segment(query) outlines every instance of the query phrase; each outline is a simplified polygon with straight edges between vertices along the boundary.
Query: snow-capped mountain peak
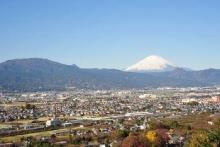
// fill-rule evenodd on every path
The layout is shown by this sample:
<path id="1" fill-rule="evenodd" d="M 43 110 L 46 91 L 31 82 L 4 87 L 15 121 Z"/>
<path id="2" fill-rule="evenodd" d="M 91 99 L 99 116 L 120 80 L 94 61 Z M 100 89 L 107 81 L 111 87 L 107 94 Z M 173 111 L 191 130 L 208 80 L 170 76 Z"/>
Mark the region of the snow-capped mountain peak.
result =
<path id="1" fill-rule="evenodd" d="M 175 67 L 175 65 L 161 57 L 160 56 L 152 55 L 153 56 L 146 57 L 146 58 L 131 66 L 126 69 L 126 71 L 137 72 L 157 72 L 170 71 L 174 69 Z"/>

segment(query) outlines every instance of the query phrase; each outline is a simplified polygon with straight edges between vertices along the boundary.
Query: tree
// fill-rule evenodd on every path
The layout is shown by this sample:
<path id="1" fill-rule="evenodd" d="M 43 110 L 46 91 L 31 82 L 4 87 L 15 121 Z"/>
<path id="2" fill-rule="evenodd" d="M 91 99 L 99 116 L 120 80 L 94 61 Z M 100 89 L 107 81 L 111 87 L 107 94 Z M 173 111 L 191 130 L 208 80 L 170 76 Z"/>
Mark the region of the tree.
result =
<path id="1" fill-rule="evenodd" d="M 158 142 L 155 144 L 160 144 L 160 146 L 161 146 L 167 143 L 170 139 L 168 134 L 168 130 L 164 129 L 158 129 L 156 130 L 157 134 L 157 138 L 156 142 Z"/>
<path id="2" fill-rule="evenodd" d="M 165 138 L 164 139 L 162 135 L 158 135 L 154 144 L 154 145 L 158 147 L 162 147 L 166 145 L 167 141 Z"/>
<path id="3" fill-rule="evenodd" d="M 192 130 L 192 125 L 190 124 L 187 125 L 187 129 L 188 131 Z"/>
<path id="4" fill-rule="evenodd" d="M 123 130 L 117 130 L 113 132 L 112 133 L 111 135 L 112 139 L 116 139 L 125 138 L 129 135 L 129 130 L 125 129 Z"/>
<path id="5" fill-rule="evenodd" d="M 155 142 L 157 138 L 157 134 L 156 131 L 148 131 L 146 135 L 147 140 L 152 143 L 156 143 Z"/>
<path id="6" fill-rule="evenodd" d="M 155 121 L 150 121 L 149 124 L 149 128 L 153 130 L 157 129 L 158 123 Z"/>
<path id="7" fill-rule="evenodd" d="M 199 131 L 193 134 L 192 135 L 188 145 L 188 147 L 202 147 L 200 146 L 205 147 L 210 147 L 212 146 L 210 142 L 208 132 L 206 131 Z"/>
<path id="8" fill-rule="evenodd" d="M 25 109 L 35 109 L 37 107 L 35 105 L 27 104 L 25 105 Z"/>
<path id="9" fill-rule="evenodd" d="M 33 146 L 33 137 L 31 136 L 26 138 L 21 138 L 21 141 L 23 141 L 23 146 L 25 146 L 29 147 Z"/>
<path id="10" fill-rule="evenodd" d="M 178 122 L 176 121 L 172 121 L 170 125 L 170 128 L 174 128 L 172 129 L 177 128 L 180 126 Z"/>
<path id="11" fill-rule="evenodd" d="M 37 141 L 35 142 L 34 142 L 32 146 L 35 147 L 51 147 L 53 146 L 49 143 L 51 142 L 45 141 Z"/>
<path id="12" fill-rule="evenodd" d="M 82 140 L 83 139 L 79 136 L 75 136 L 72 138 L 72 142 L 70 143 L 77 144 L 81 144 Z"/>
<path id="13" fill-rule="evenodd" d="M 199 103 L 195 101 L 191 101 L 193 102 L 188 103 L 188 105 L 193 106 L 197 106 Z"/>
<path id="14" fill-rule="evenodd" d="M 140 118 L 142 119 L 137 119 L 136 122 L 137 125 L 142 125 L 144 121 L 144 118 Z"/>
<path id="15" fill-rule="evenodd" d="M 174 129 L 180 127 L 180 125 L 178 121 L 174 120 L 164 120 L 162 123 L 162 124 L 164 127 L 162 128 L 170 129 Z"/>
<path id="16" fill-rule="evenodd" d="M 124 139 L 122 143 L 122 147 L 148 147 L 150 146 L 149 143 L 143 136 L 139 135 L 134 135 L 130 134 L 127 138 Z"/>
<path id="17" fill-rule="evenodd" d="M 211 131 L 209 134 L 209 139 L 210 141 L 218 146 L 220 146 L 220 129 L 216 129 L 218 130 Z"/>
<path id="18" fill-rule="evenodd" d="M 57 135 L 53 134 L 50 136 L 51 143 L 54 144 L 56 141 L 56 136 Z"/>
<path id="19" fill-rule="evenodd" d="M 215 123 L 220 129 L 220 119 L 217 119 L 215 122 Z"/>

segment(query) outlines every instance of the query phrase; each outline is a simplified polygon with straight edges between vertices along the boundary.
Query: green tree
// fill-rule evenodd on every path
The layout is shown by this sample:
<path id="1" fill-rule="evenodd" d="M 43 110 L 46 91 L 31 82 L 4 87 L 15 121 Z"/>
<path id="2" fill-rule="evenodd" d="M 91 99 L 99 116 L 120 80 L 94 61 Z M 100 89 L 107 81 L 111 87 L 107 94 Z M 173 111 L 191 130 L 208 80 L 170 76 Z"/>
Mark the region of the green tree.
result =
<path id="1" fill-rule="evenodd" d="M 209 134 L 209 140 L 214 144 L 217 146 L 220 146 L 220 129 L 216 129 L 218 130 L 211 131 Z"/>
<path id="2" fill-rule="evenodd" d="M 51 143 L 47 141 L 37 141 L 33 143 L 32 147 L 52 147 Z"/>
<path id="3" fill-rule="evenodd" d="M 181 125 L 176 121 L 172 121 L 170 125 L 170 128 L 174 128 L 172 129 L 177 128 Z"/>
<path id="4" fill-rule="evenodd" d="M 113 139 L 126 138 L 129 134 L 129 130 L 125 129 L 123 130 L 117 130 L 112 133 L 111 136 Z"/>

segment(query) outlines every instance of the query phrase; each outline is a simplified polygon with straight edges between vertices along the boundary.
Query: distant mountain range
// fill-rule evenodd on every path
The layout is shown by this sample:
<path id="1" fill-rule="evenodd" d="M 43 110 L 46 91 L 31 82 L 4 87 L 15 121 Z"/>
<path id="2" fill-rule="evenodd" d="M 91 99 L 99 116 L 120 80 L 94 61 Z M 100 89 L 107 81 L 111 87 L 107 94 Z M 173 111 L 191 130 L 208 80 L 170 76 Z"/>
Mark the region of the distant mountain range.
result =
<path id="1" fill-rule="evenodd" d="M 29 59 L 18 59 L 6 61 L 7 62 L 0 63 L 0 88 L 5 90 L 22 91 L 54 90 L 63 90 L 69 87 L 75 87 L 81 89 L 130 89 L 135 88 L 158 87 L 164 86 L 177 87 L 200 86 L 209 86 L 220 85 L 220 70 L 216 69 L 209 69 L 205 70 L 197 71 L 186 70 L 181 68 L 175 68 L 171 70 L 160 72 L 154 72 L 140 73 L 124 71 L 112 69 L 86 69 L 80 68 L 75 65 L 67 65 L 48 60 L 49 59 L 31 58 Z"/>

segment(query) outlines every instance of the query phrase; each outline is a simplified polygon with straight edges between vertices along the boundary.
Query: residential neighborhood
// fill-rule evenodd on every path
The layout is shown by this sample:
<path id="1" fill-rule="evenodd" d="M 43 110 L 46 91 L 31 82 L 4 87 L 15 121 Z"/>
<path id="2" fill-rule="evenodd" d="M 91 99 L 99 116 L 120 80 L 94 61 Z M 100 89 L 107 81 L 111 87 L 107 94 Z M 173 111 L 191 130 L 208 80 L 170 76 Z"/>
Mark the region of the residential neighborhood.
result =
<path id="1" fill-rule="evenodd" d="M 76 90 L 44 92 L 21 93 L 13 92 L 1 92 L 1 108 L 0 119 L 1 123 L 0 132 L 1 137 L 0 142 L 3 144 L 12 143 L 19 146 L 31 136 L 35 141 L 46 140 L 51 140 L 51 136 L 56 136 L 52 143 L 65 145 L 70 144 L 84 144 L 84 146 L 110 146 L 123 144 L 123 137 L 130 133 L 143 133 L 153 128 L 152 123 L 164 127 L 154 128 L 161 136 L 166 135 L 165 139 L 167 146 L 171 145 L 182 146 L 187 143 L 188 136 L 179 132 L 178 127 L 182 123 L 177 121 L 185 117 L 192 116 L 207 116 L 207 120 L 203 119 L 203 125 L 211 128 L 215 126 L 216 120 L 220 119 L 220 88 L 214 87 L 168 88 L 147 89 L 139 90 L 101 90 L 97 91 L 89 90 Z M 111 136 L 119 131 L 125 135 L 117 138 Z M 164 123 L 169 120 L 171 124 L 167 126 Z M 194 127 L 192 123 L 188 123 L 189 126 Z M 27 134 L 38 134 L 32 136 Z"/>

